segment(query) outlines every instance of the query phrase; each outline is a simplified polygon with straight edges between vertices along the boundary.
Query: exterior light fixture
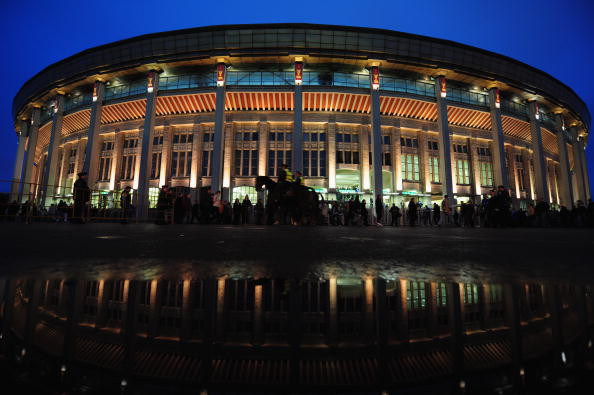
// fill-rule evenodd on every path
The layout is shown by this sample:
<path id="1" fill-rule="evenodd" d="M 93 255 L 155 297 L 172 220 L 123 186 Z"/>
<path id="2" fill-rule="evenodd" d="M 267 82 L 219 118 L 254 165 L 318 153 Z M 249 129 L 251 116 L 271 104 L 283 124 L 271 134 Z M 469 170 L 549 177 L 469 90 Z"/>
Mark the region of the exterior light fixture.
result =
<path id="1" fill-rule="evenodd" d="M 523 377 L 525 375 L 525 371 L 524 368 L 520 368 L 519 375 Z"/>
<path id="2" fill-rule="evenodd" d="M 121 387 L 126 387 L 128 384 L 127 380 L 125 378 L 121 380 Z"/>
<path id="3" fill-rule="evenodd" d="M 97 86 L 98 82 L 95 82 L 94 86 L 93 84 L 93 88 L 92 101 L 95 102 L 98 100 Z"/>
<path id="4" fill-rule="evenodd" d="M 147 87 L 147 91 L 148 93 L 152 93 L 154 90 L 154 72 L 150 72 L 148 76 Z"/>
<path id="5" fill-rule="evenodd" d="M 296 62 L 295 63 L 294 70 L 295 76 L 294 74 L 295 80 L 295 85 L 302 85 L 303 79 L 303 62 L 299 61 L 298 61 Z"/>
<path id="6" fill-rule="evenodd" d="M 220 87 L 224 86 L 225 80 L 225 64 L 223 63 L 218 63 L 217 66 L 217 86 Z"/>
<path id="7" fill-rule="evenodd" d="M 463 380 L 462 379 L 459 383 L 459 388 L 463 390 L 466 388 L 466 382 Z"/>
<path id="8" fill-rule="evenodd" d="M 565 352 L 561 352 L 561 359 L 564 364 L 568 363 L 567 362 L 566 356 Z"/>
<path id="9" fill-rule="evenodd" d="M 53 112 L 55 115 L 58 111 L 58 102 L 56 98 L 53 102 L 52 107 L 53 105 Z"/>
<path id="10" fill-rule="evenodd" d="M 535 119 L 538 120 L 540 119 L 539 108 L 538 103 L 535 103 Z"/>
<path id="11" fill-rule="evenodd" d="M 501 105 L 500 96 L 500 92 L 498 88 L 496 88 L 495 91 L 495 107 L 499 109 Z"/>
<path id="12" fill-rule="evenodd" d="M 377 66 L 372 66 L 371 71 L 371 81 L 372 89 L 375 90 L 379 90 L 380 86 L 380 82 L 379 67 Z"/>
<path id="13" fill-rule="evenodd" d="M 588 345 L 587 344 L 588 349 L 591 349 L 592 347 L 592 340 L 589 340 Z M 1 338 L 1 333 L 0 335 L 0 340 Z"/>
<path id="14" fill-rule="evenodd" d="M 60 371 L 61 373 L 65 373 L 67 369 L 66 366 L 67 365 L 61 365 Z"/>
<path id="15" fill-rule="evenodd" d="M 26 349 L 24 348 L 23 347 L 21 351 L 21 355 L 23 358 L 26 354 Z"/>
<path id="16" fill-rule="evenodd" d="M 440 85 L 440 95 L 442 98 L 446 98 L 447 94 L 446 79 L 442 77 L 439 81 Z"/>

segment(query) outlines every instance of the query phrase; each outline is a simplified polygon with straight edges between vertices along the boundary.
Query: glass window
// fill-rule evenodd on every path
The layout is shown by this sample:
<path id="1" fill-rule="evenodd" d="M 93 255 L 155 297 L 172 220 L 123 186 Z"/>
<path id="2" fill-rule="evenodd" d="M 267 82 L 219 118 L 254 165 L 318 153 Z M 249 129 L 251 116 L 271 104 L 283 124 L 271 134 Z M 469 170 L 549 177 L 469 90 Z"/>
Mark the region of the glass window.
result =
<path id="1" fill-rule="evenodd" d="M 469 164 L 468 160 L 457 159 L 456 162 L 456 183 L 458 184 L 465 185 L 469 185 L 470 183 L 470 179 Z"/>
<path id="2" fill-rule="evenodd" d="M 211 176 L 212 164 L 212 150 L 204 150 L 202 154 L 202 157 L 201 176 L 205 177 L 209 177 Z"/>
<path id="3" fill-rule="evenodd" d="M 420 179 L 419 163 L 419 159 L 418 155 L 414 154 L 401 154 L 402 178 L 403 180 L 412 181 L 419 181 Z"/>
<path id="4" fill-rule="evenodd" d="M 439 161 L 438 157 L 430 156 L 429 159 L 429 173 L 431 182 L 438 183 L 440 182 Z"/>
<path id="5" fill-rule="evenodd" d="M 480 162 L 480 168 L 481 186 L 493 186 L 493 173 L 492 164 L 489 162 Z"/>

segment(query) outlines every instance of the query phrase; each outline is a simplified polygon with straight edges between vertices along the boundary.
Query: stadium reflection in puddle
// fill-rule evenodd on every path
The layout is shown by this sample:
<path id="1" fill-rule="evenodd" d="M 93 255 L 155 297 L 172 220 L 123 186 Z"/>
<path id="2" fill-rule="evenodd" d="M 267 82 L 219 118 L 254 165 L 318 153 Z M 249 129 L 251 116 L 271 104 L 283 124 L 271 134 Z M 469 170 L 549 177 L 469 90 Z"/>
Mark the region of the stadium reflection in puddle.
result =
<path id="1" fill-rule="evenodd" d="M 412 393 L 539 393 L 591 384 L 588 373 L 593 369 L 592 331 L 594 295 L 590 286 L 567 283 L 532 283 L 494 284 L 416 281 L 408 278 L 387 279 L 336 276 L 322 279 L 236 278 L 132 279 L 2 278 L 2 344 L 4 371 L 10 381 L 22 388 L 55 392 L 195 393 L 199 390 L 212 393 L 280 391 L 386 393 L 405 388 Z"/>

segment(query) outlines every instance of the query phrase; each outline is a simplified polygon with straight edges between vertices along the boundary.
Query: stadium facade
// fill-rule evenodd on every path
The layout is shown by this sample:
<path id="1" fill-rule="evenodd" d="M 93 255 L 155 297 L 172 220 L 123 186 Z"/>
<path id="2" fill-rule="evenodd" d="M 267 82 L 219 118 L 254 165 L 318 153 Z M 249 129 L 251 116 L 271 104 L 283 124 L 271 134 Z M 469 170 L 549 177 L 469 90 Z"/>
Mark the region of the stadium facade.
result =
<path id="1" fill-rule="evenodd" d="M 474 202 L 498 184 L 509 188 L 517 208 L 537 199 L 568 207 L 591 197 L 585 155 L 590 123 L 589 109 L 571 88 L 544 72 L 505 56 L 450 41 L 379 29 L 303 24 L 267 24 L 206 27 L 145 35 L 86 50 L 47 67 L 24 84 L 13 101 L 13 115 L 19 142 L 13 178 L 12 197 L 23 201 L 35 197 L 43 206 L 71 196 L 76 173 L 87 170 L 95 204 L 115 204 L 119 190 L 132 186 L 140 216 L 155 202 L 158 188 L 165 184 L 194 193 L 201 187 L 209 187 L 233 198 L 248 194 L 255 200 L 255 176 L 277 176 L 282 162 L 305 175 L 305 182 L 331 200 L 360 195 L 369 199 L 380 192 L 387 202 L 399 202 L 414 196 L 427 203 L 447 195 Z"/>

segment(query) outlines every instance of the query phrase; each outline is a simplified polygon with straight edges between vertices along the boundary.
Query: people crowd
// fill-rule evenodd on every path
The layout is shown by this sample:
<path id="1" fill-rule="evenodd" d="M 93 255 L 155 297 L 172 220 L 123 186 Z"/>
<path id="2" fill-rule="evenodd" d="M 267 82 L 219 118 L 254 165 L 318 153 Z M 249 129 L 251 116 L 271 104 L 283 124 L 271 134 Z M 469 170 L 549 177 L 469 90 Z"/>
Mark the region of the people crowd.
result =
<path id="1" fill-rule="evenodd" d="M 553 207 L 545 201 L 536 201 L 523 208 L 514 208 L 509 193 L 502 185 L 483 196 L 480 202 L 458 201 L 445 195 L 441 201 L 425 204 L 412 197 L 399 203 L 386 204 L 380 195 L 369 202 L 357 195 L 349 199 L 338 201 L 320 200 L 317 224 L 332 226 L 374 226 L 475 227 L 505 228 L 511 227 L 594 227 L 594 204 L 590 198 L 586 203 L 580 200 L 572 207 Z M 250 199 L 249 195 L 229 201 L 223 198 L 220 191 L 202 193 L 200 199 L 193 199 L 192 194 L 175 191 L 165 184 L 159 191 L 155 209 L 151 209 L 151 214 L 157 224 L 217 224 L 238 225 L 255 224 L 259 225 L 272 224 L 267 215 L 266 207 L 262 199 Z M 28 200 L 22 203 L 4 201 L 0 203 L 0 220 L 8 222 L 61 222 L 84 223 L 91 219 L 96 222 L 115 221 L 127 224 L 136 216 L 130 187 L 126 187 L 120 195 L 119 208 L 99 208 L 90 206 L 91 191 L 86 184 L 86 173 L 81 173 L 75 185 L 75 192 L 71 203 L 62 200 L 47 207 L 38 207 L 36 203 Z M 300 178 L 300 174 L 292 175 L 289 171 L 288 180 L 294 182 Z"/>

